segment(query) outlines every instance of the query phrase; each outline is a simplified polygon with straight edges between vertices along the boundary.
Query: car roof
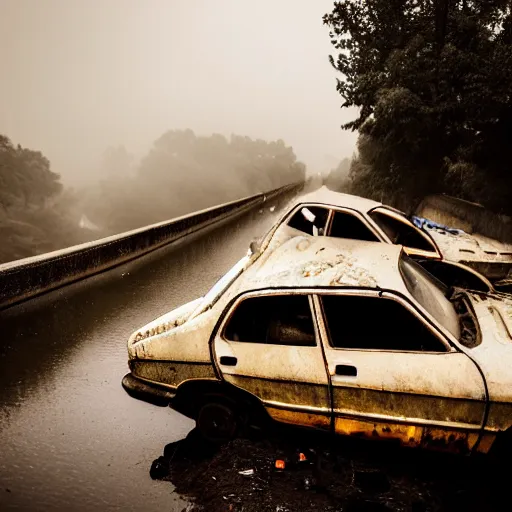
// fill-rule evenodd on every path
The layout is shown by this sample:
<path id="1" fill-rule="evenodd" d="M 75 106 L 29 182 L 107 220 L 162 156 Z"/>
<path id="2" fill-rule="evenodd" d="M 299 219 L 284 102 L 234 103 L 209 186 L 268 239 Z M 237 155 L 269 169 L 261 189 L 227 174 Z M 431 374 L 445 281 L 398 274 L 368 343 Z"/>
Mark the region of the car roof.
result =
<path id="1" fill-rule="evenodd" d="M 319 203 L 349 208 L 362 212 L 367 212 L 375 207 L 382 206 L 382 203 L 358 196 L 334 191 L 329 189 L 325 186 L 322 187 L 312 192 L 303 195 L 293 200 L 291 206 L 293 207 L 299 204 L 311 202 L 312 203 Z"/>
<path id="2" fill-rule="evenodd" d="M 262 254 L 247 271 L 243 273 L 230 295 L 236 295 L 247 291 L 275 287 L 356 287 L 395 290 L 408 295 L 398 265 L 402 247 L 378 242 L 365 242 L 357 240 L 304 235 L 292 238 L 271 252 Z"/>

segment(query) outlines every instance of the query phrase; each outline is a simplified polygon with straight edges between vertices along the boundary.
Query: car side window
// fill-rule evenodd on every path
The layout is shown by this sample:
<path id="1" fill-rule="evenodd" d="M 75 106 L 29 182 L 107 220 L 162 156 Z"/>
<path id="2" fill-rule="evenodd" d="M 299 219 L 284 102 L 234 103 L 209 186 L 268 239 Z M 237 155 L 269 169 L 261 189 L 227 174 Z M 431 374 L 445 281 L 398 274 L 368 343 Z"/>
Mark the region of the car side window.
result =
<path id="1" fill-rule="evenodd" d="M 321 299 L 325 321 L 331 345 L 336 348 L 368 350 L 416 351 L 433 352 L 447 352 L 446 347 L 417 317 L 397 301 L 385 298 L 362 296 L 336 295 L 322 295 Z"/>
<path id="2" fill-rule="evenodd" d="M 316 346 L 316 341 L 312 313 L 307 295 L 272 295 L 247 298 L 240 302 L 231 316 L 224 330 L 224 338 L 231 341 L 254 343 L 299 346 Z"/>
<path id="3" fill-rule="evenodd" d="M 437 252 L 435 246 L 429 241 L 427 237 L 422 235 L 421 231 L 416 227 L 389 215 L 383 211 L 373 210 L 368 214 L 379 227 L 383 230 L 393 243 L 420 250 L 433 252 Z"/>
<path id="4" fill-rule="evenodd" d="M 288 222 L 289 226 L 306 233 L 310 235 L 323 234 L 320 230 L 324 230 L 327 220 L 329 212 L 328 208 L 316 206 L 309 206 L 305 205 L 292 216 Z"/>
<path id="5" fill-rule="evenodd" d="M 379 239 L 364 222 L 355 215 L 342 211 L 333 211 L 333 218 L 328 236 L 342 238 L 355 239 L 365 241 L 374 241 L 379 242 Z"/>

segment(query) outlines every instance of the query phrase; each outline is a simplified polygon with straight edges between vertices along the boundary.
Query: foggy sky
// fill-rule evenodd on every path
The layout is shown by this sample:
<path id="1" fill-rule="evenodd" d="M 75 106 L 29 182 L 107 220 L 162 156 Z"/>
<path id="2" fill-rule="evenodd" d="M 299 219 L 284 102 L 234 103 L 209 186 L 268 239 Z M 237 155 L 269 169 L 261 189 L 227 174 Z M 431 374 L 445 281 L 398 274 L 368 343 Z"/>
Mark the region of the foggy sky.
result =
<path id="1" fill-rule="evenodd" d="M 199 135 L 235 133 L 268 140 L 281 138 L 294 147 L 297 156 L 313 171 L 328 169 L 336 164 L 336 159 L 352 155 L 356 135 L 341 130 L 340 125 L 353 117 L 353 112 L 340 109 L 341 99 L 335 89 L 336 73 L 327 60 L 331 51 L 327 27 L 322 25 L 322 15 L 333 8 L 331 0 L 0 0 L 0 132 L 26 147 L 41 150 L 66 182 L 76 182 L 97 168 L 105 147 L 122 144 L 139 158 L 146 153 L 154 140 L 167 130 L 191 128 Z"/>

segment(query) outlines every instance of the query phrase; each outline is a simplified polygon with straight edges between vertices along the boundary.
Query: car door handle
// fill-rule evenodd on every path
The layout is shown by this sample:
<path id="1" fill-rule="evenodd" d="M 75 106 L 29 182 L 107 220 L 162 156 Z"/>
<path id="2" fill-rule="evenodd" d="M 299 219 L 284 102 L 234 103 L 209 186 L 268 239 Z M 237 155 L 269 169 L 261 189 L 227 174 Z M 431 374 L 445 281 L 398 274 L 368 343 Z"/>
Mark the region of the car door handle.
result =
<path id="1" fill-rule="evenodd" d="M 237 358 L 236 357 L 228 356 L 221 356 L 220 359 L 220 364 L 226 366 L 236 366 L 237 362 Z"/>
<path id="2" fill-rule="evenodd" d="M 341 364 L 335 366 L 335 375 L 346 376 L 351 376 L 356 377 L 357 375 L 357 369 L 355 366 L 349 365 L 345 365 Z"/>

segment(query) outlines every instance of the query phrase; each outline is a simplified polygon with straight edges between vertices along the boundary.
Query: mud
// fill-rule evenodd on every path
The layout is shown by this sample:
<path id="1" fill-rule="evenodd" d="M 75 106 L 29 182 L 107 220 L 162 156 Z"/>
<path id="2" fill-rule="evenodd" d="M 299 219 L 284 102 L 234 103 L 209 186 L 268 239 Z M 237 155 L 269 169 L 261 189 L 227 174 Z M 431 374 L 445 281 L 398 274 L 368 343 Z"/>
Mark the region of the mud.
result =
<path id="1" fill-rule="evenodd" d="M 415 512 L 464 510 L 465 512 L 503 510 L 499 504 L 508 502 L 506 473 L 498 463 L 489 459 L 472 459 L 397 447 L 393 445 L 350 439 L 346 440 L 285 429 L 266 437 L 260 436 L 235 440 L 222 446 L 210 445 L 194 430 L 183 440 L 167 445 L 162 456 L 153 462 L 150 472 L 151 478 L 171 481 L 178 494 L 191 500 L 185 511 L 279 512 L 312 511 L 406 511 Z M 285 470 L 275 469 L 276 459 L 285 460 Z M 255 472 L 248 476 L 239 473 L 251 469 Z M 299 461 L 299 453 L 305 454 L 306 461 Z"/>

